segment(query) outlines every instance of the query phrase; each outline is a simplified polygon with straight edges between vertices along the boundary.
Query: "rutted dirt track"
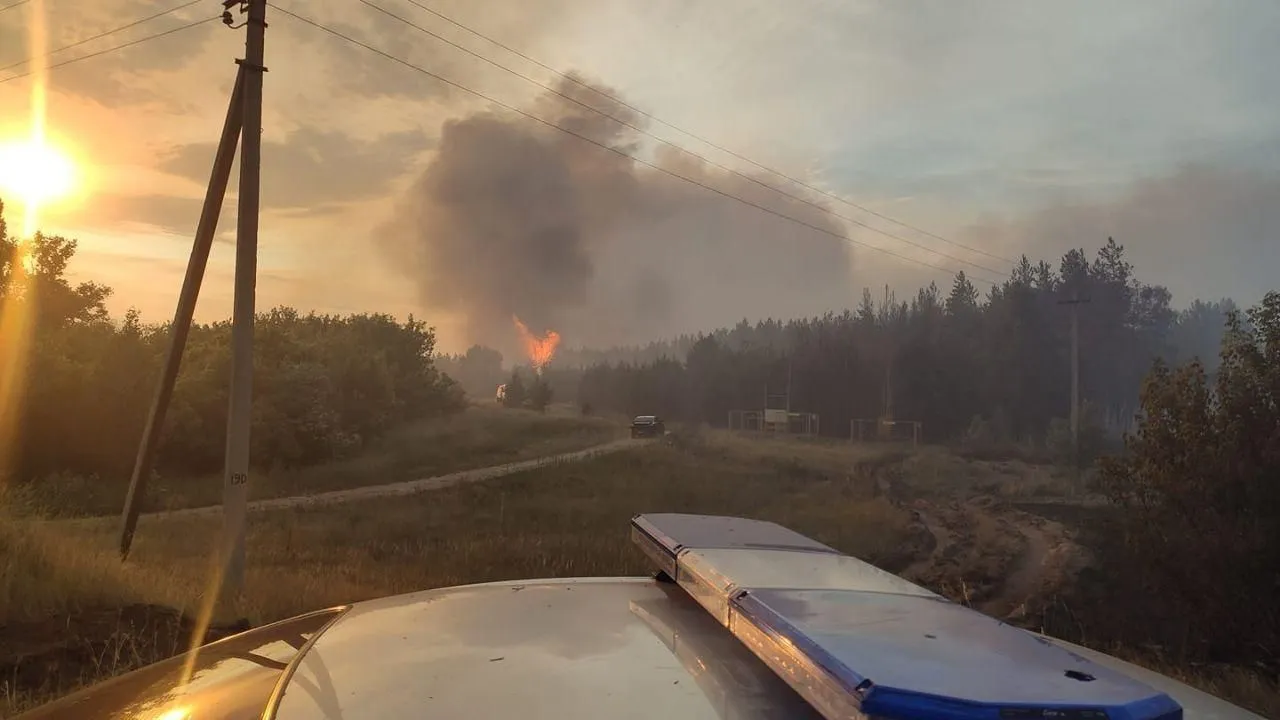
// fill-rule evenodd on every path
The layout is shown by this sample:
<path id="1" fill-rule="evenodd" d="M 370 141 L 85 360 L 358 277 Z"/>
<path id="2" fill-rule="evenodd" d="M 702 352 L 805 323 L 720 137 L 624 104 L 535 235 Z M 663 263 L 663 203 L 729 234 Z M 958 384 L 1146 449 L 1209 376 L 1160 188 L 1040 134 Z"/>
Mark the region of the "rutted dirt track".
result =
<path id="1" fill-rule="evenodd" d="M 469 470 L 404 482 L 369 486 L 321 493 L 310 495 L 258 500 L 249 503 L 249 511 L 258 511 L 331 505 L 367 499 L 411 495 L 456 485 L 510 475 L 550 465 L 574 462 L 635 447 L 642 442 L 629 439 L 623 439 L 578 451 L 529 460 Z M 221 512 L 221 505 L 177 510 L 155 514 L 169 517 L 216 514 Z"/>
<path id="2" fill-rule="evenodd" d="M 989 495 L 969 495 L 961 488 L 942 494 L 914 492 L 895 472 L 887 472 L 878 482 L 881 491 L 895 504 L 911 510 L 921 554 L 900 573 L 906 579 L 922 584 L 994 617 L 1014 623 L 1034 617 L 1041 604 L 1071 580 L 1088 559 L 1086 550 L 1074 541 L 1074 532 L 1057 522 L 1015 508 Z"/>
<path id="3" fill-rule="evenodd" d="M 376 485 L 298 496 L 254 500 L 247 504 L 250 512 L 306 507 L 319 507 L 375 498 L 411 495 L 452 486 L 520 473 L 550 465 L 577 462 L 639 446 L 645 441 L 622 439 L 577 451 L 488 467 L 465 470 L 452 473 L 409 481 Z M 143 513 L 142 517 L 193 517 L 217 515 L 221 513 L 221 505 L 209 506 Z M 101 520 L 101 518 L 83 518 L 71 520 L 60 520 L 55 522 L 70 523 Z"/>

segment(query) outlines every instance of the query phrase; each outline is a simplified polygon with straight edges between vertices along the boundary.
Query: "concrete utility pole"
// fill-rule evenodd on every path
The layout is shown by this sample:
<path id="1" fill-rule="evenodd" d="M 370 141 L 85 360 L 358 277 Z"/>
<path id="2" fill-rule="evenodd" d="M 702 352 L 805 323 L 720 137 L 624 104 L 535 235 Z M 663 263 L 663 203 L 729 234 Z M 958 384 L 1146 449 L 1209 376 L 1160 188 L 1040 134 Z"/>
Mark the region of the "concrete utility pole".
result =
<path id="1" fill-rule="evenodd" d="M 195 307 L 220 215 L 241 129 L 244 72 L 240 70 L 237 74 L 187 268 L 171 329 L 170 343 L 159 385 L 150 410 L 136 459 L 123 513 L 119 550 L 122 559 L 127 558 L 135 531 L 155 453 L 191 326 Z"/>
<path id="2" fill-rule="evenodd" d="M 245 570 L 245 548 L 253 369 L 253 350 L 260 185 L 260 166 L 265 33 L 267 0 L 247 0 L 240 6 L 247 14 L 246 54 L 240 65 L 244 80 L 244 92 L 238 216 L 232 334 L 232 367 L 224 477 L 224 521 L 223 526 L 224 598 L 234 598 L 243 587 Z"/>
<path id="3" fill-rule="evenodd" d="M 243 587 L 252 391 L 253 351 L 261 142 L 266 0 L 223 0 L 223 23 L 232 28 L 247 27 L 245 59 L 238 60 L 237 76 L 173 324 L 169 350 L 137 456 L 122 519 L 120 551 L 123 560 L 129 553 L 156 448 L 179 369 L 238 142 L 242 137 L 232 342 L 232 368 L 224 478 L 224 527 L 219 559 L 223 562 L 223 597 L 233 598 Z M 232 7 L 248 17 L 242 25 L 233 26 Z"/>

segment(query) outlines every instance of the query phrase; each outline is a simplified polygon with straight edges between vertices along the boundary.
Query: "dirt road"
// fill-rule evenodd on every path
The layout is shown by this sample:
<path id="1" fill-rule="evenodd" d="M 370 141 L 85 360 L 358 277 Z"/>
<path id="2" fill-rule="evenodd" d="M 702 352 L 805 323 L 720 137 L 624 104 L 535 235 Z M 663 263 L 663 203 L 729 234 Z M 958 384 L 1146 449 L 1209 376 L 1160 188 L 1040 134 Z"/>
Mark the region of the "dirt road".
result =
<path id="1" fill-rule="evenodd" d="M 1038 604 L 1068 581 L 1087 559 L 1087 553 L 1075 541 L 1073 533 L 1062 524 L 1016 508 L 989 495 L 972 494 L 963 487 L 939 494 L 932 487 L 923 497 L 913 491 L 908 482 L 894 476 L 881 485 L 885 494 L 894 502 L 912 512 L 922 552 L 901 574 L 904 578 L 923 585 L 999 619 L 1015 622 L 1034 614 Z"/>
<path id="2" fill-rule="evenodd" d="M 319 507 L 376 498 L 411 495 L 456 485 L 510 475 L 552 465 L 576 462 L 645 445 L 644 441 L 622 439 L 577 451 L 488 467 L 467 470 L 409 481 L 367 486 L 307 495 L 249 501 L 248 508 L 251 512 L 307 507 Z M 193 517 L 217 515 L 221 513 L 221 505 L 142 513 L 142 517 Z M 77 523 L 101 521 L 103 517 L 52 521 L 63 523 Z"/>

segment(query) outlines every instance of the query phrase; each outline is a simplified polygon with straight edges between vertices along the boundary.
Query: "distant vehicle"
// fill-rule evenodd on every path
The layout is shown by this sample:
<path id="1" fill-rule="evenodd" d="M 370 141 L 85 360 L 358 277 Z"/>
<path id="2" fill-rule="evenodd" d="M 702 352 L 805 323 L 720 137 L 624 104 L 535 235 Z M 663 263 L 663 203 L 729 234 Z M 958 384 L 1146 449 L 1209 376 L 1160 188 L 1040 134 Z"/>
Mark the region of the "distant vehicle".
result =
<path id="1" fill-rule="evenodd" d="M 1174 680 L 1107 655 L 1000 622 L 774 523 L 742 518 L 664 513 L 639 515 L 630 522 L 630 537 L 656 570 L 654 576 L 546 579 L 447 587 L 322 610 L 236 635 L 201 647 L 189 667 L 181 655 L 77 692 L 20 717 L 26 720 L 253 718 L 288 720 L 371 720 L 383 718 L 499 718 L 587 720 L 624 717 L 669 720 L 761 720 L 768 718 L 867 720 L 1107 720 L 1262 720 L 1256 715 Z"/>
<path id="2" fill-rule="evenodd" d="M 631 438 L 654 437 L 660 437 L 665 435 L 665 424 L 659 417 L 651 415 L 643 415 L 635 417 L 631 425 Z"/>

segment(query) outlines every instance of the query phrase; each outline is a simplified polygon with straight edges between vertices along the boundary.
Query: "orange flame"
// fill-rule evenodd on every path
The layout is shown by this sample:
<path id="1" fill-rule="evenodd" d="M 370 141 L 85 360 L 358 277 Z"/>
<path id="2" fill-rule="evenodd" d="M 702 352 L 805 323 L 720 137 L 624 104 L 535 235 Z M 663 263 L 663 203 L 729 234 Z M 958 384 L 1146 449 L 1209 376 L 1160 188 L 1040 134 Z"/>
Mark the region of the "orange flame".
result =
<path id="1" fill-rule="evenodd" d="M 544 337 L 540 338 L 533 334 L 519 318 L 513 315 L 513 321 L 520 336 L 530 363 L 539 374 L 553 358 L 561 339 L 560 334 L 553 330 L 548 330 Z"/>

